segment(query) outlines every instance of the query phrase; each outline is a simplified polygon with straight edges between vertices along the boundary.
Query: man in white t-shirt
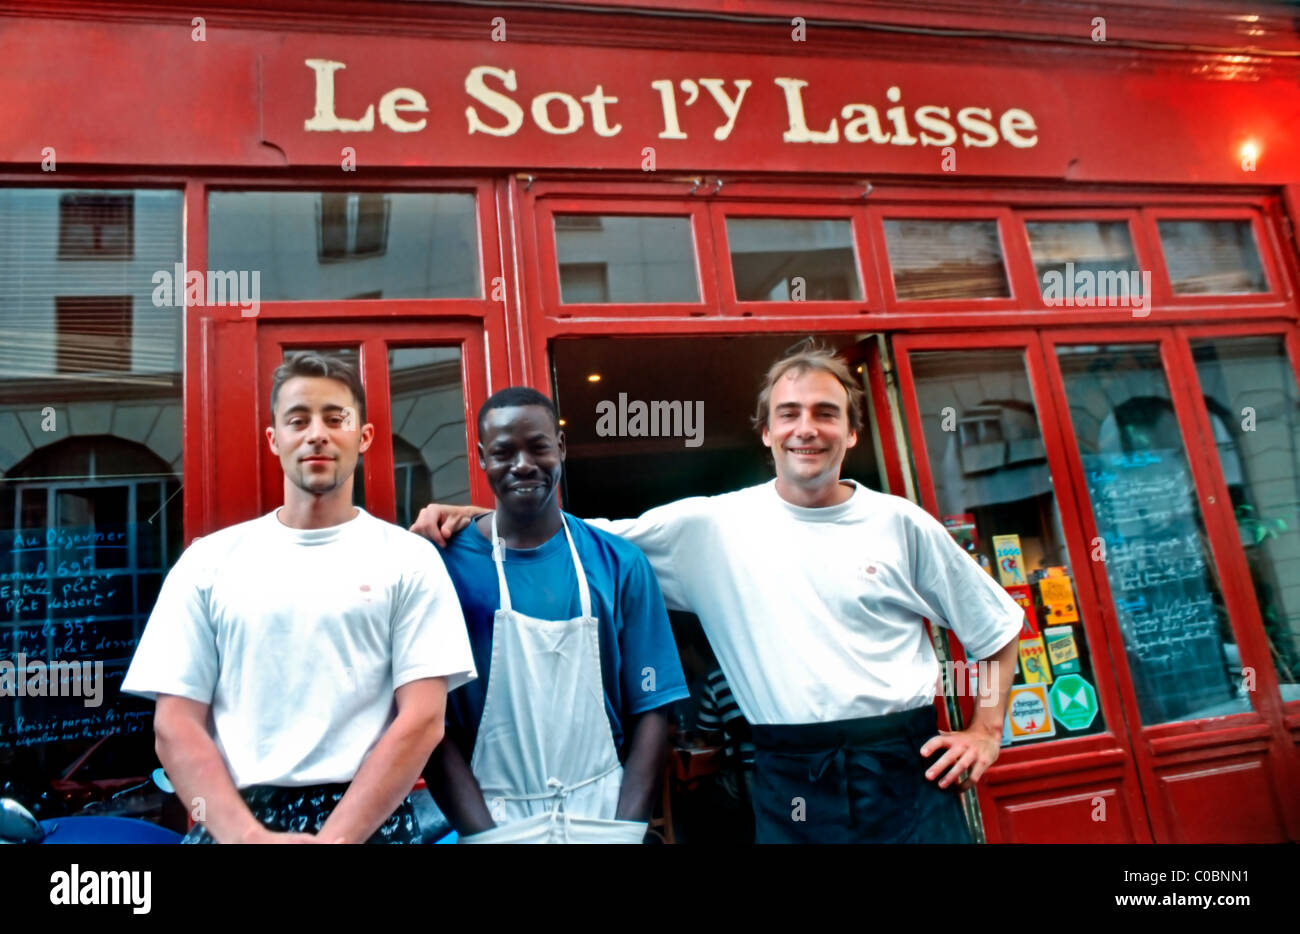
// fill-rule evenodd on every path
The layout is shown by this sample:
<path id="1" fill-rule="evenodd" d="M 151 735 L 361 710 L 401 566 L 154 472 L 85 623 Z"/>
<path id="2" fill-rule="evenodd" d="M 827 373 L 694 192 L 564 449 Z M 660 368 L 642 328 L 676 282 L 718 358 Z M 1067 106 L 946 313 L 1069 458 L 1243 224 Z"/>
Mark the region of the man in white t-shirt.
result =
<path id="1" fill-rule="evenodd" d="M 420 830 L 408 794 L 442 735 L 446 693 L 476 676 L 458 598 L 438 554 L 427 541 L 352 506 L 353 477 L 360 455 L 373 443 L 374 427 L 365 422 L 364 392 L 355 369 L 336 357 L 300 352 L 273 373 L 268 444 L 284 470 L 284 505 L 266 515 L 195 540 L 168 573 L 121 690 L 155 699 L 156 749 L 170 779 L 196 824 L 184 842 L 417 842 Z"/>
<path id="2" fill-rule="evenodd" d="M 863 393 L 843 362 L 828 351 L 802 348 L 772 365 L 758 400 L 755 422 L 774 459 L 776 480 L 721 496 L 687 498 L 649 511 L 635 519 L 590 522 L 635 542 L 651 561 L 669 608 L 696 612 L 744 716 L 752 724 L 755 747 L 754 802 L 757 842 L 968 842 L 958 791 L 977 782 L 998 755 L 1023 612 L 927 512 L 903 498 L 877 493 L 839 476 L 846 451 L 857 443 Z M 982 702 L 966 730 L 939 733 L 933 699 L 940 669 L 922 619 L 954 630 L 971 660 L 989 660 Z M 467 523 L 478 507 L 429 506 L 412 529 L 439 540 Z"/>

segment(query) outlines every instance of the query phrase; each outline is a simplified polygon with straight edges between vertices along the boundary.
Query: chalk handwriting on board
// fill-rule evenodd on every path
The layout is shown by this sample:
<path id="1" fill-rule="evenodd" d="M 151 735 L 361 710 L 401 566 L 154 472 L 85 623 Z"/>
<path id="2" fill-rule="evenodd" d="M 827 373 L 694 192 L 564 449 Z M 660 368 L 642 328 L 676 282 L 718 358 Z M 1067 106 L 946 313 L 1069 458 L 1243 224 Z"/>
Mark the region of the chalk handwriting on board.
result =
<path id="1" fill-rule="evenodd" d="M 16 663 L 22 657 L 50 662 L 103 662 L 105 680 L 104 706 L 87 710 L 79 698 L 30 696 L 5 698 L 0 708 L 0 749 L 30 747 L 54 742 L 91 740 L 114 732 L 133 733 L 148 730 L 152 705 L 140 699 L 120 696 L 120 685 L 161 578 L 161 569 L 133 568 L 131 543 L 141 535 L 155 536 L 157 532 L 143 523 L 138 527 L 120 524 L 113 526 L 26 529 L 0 535 L 0 660 Z"/>
<path id="2" fill-rule="evenodd" d="M 1219 629 L 1219 615 L 1197 519 L 1195 491 L 1180 450 L 1153 450 L 1130 454 L 1084 455 L 1083 464 L 1098 529 L 1106 544 L 1106 569 L 1144 723 L 1178 720 L 1233 697 Z"/>

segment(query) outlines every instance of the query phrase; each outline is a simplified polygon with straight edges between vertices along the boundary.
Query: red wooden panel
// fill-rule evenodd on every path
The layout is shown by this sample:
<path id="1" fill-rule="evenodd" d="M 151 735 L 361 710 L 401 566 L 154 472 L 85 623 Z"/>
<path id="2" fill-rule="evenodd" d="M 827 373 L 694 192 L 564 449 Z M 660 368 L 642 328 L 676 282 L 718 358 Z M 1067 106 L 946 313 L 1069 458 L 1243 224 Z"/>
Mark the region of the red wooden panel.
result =
<path id="1" fill-rule="evenodd" d="M 1139 843 L 1142 838 L 1135 830 L 1134 816 L 1130 812 L 1126 797 L 1118 787 L 1101 785 L 1083 791 L 1073 788 L 1067 793 L 1056 791 L 1052 793 L 997 802 L 996 819 L 1003 841 L 1018 843 Z M 1144 824 L 1145 818 L 1139 815 L 1137 820 Z"/>
<path id="2" fill-rule="evenodd" d="M 1171 816 L 1171 842 L 1190 843 L 1273 843 L 1287 841 L 1284 818 L 1265 756 L 1239 760 L 1224 760 L 1197 768 L 1184 770 L 1162 770 L 1158 773 L 1160 793 Z"/>
<path id="3" fill-rule="evenodd" d="M 204 524 L 194 534 L 205 534 L 255 517 L 262 512 L 266 497 L 257 498 L 254 478 L 260 476 L 259 464 L 266 441 L 260 430 L 270 418 L 259 418 L 258 367 L 254 326 L 251 320 L 204 314 L 201 329 L 205 349 L 202 373 L 202 404 L 198 428 L 202 438 L 203 473 L 198 479 L 187 473 L 186 484 L 198 480 L 204 491 L 205 511 Z M 187 424 L 186 445 L 195 437 Z"/>

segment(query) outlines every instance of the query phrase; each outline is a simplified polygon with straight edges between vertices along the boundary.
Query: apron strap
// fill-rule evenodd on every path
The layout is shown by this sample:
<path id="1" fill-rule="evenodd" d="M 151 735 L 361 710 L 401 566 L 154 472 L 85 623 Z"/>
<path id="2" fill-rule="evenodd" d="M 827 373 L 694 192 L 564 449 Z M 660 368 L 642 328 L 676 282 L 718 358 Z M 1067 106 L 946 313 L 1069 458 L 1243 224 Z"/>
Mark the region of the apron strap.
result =
<path id="1" fill-rule="evenodd" d="M 492 556 L 497 573 L 499 585 L 501 609 L 508 612 L 512 610 L 511 602 L 504 570 L 505 543 L 498 535 L 497 528 L 497 515 L 493 510 L 491 524 Z"/>
<path id="2" fill-rule="evenodd" d="M 576 547 L 565 518 L 562 513 L 562 522 L 574 564 L 579 588 L 581 612 L 583 618 L 590 618 L 592 614 L 592 605 L 588 581 Z"/>
<path id="3" fill-rule="evenodd" d="M 497 573 L 500 593 L 500 609 L 509 612 L 512 608 L 504 567 L 505 543 L 497 534 L 497 518 L 495 510 L 492 514 L 491 534 L 492 544 L 492 554 Z M 592 614 L 592 605 L 588 581 L 566 520 L 562 513 L 562 524 L 574 564 L 579 590 L 581 612 L 582 618 L 590 618 Z"/>

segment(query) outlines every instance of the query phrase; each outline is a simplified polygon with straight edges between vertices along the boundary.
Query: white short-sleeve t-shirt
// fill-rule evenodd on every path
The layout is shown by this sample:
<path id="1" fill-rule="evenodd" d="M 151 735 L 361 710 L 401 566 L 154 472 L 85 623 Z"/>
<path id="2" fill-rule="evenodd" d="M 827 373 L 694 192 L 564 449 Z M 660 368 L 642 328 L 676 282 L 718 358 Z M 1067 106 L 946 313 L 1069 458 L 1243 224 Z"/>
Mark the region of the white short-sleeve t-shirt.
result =
<path id="1" fill-rule="evenodd" d="M 298 786 L 352 781 L 361 763 L 395 716 L 394 689 L 417 679 L 445 676 L 449 692 L 476 675 L 458 596 L 434 545 L 359 508 L 354 519 L 326 529 L 299 530 L 282 525 L 275 512 L 198 539 L 185 551 L 166 578 L 121 689 L 150 698 L 167 693 L 210 704 L 215 740 L 238 788 L 254 785 Z"/>
<path id="2" fill-rule="evenodd" d="M 842 504 L 821 508 L 798 507 L 782 499 L 773 481 L 719 496 L 687 498 L 652 510 L 633 520 L 586 520 L 637 544 L 652 562 L 668 607 L 697 614 L 743 714 L 754 724 L 803 724 L 876 716 L 932 704 L 939 672 L 937 659 L 923 626 L 923 617 L 954 631 L 972 660 L 988 657 L 1017 637 L 1024 612 L 954 541 L 942 524 L 910 501 L 853 484 L 852 496 Z"/>

